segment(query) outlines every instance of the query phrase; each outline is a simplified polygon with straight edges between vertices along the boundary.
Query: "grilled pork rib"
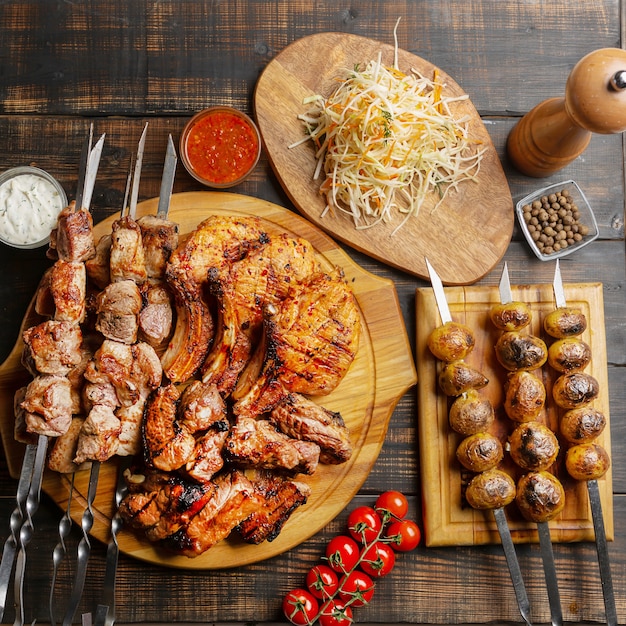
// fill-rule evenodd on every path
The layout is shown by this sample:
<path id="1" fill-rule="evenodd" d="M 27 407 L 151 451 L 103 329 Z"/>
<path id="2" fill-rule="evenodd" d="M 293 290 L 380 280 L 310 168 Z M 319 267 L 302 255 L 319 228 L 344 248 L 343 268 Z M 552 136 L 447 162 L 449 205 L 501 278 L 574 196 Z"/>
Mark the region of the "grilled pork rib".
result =
<path id="1" fill-rule="evenodd" d="M 164 372 L 172 382 L 188 381 L 203 363 L 214 334 L 213 321 L 205 296 L 204 290 L 210 268 L 214 275 L 218 275 L 233 263 L 242 259 L 251 251 L 267 243 L 268 238 L 262 228 L 259 220 L 254 218 L 235 218 L 212 216 L 200 224 L 183 245 L 172 254 L 166 268 L 166 280 L 173 292 L 177 316 L 174 334 L 162 359 Z"/>
<path id="2" fill-rule="evenodd" d="M 312 246 L 304 240 L 283 234 L 278 236 L 273 236 L 267 245 L 252 251 L 240 261 L 215 272 L 209 268 L 210 291 L 216 296 L 218 313 L 214 343 L 202 370 L 202 380 L 214 382 L 224 396 L 233 390 L 239 375 L 247 364 L 262 331 L 263 311 L 266 306 L 276 304 L 283 300 L 293 288 L 311 278 L 319 267 Z"/>
<path id="3" fill-rule="evenodd" d="M 360 317 L 354 296 L 338 269 L 330 273 L 318 273 L 309 283 L 301 285 L 280 303 L 266 308 L 265 329 L 262 340 L 253 357 L 243 373 L 233 395 L 236 401 L 233 410 L 238 415 L 258 416 L 271 410 L 285 398 L 289 391 L 310 395 L 326 395 L 332 392 L 343 378 L 355 357 L 360 337 Z"/>

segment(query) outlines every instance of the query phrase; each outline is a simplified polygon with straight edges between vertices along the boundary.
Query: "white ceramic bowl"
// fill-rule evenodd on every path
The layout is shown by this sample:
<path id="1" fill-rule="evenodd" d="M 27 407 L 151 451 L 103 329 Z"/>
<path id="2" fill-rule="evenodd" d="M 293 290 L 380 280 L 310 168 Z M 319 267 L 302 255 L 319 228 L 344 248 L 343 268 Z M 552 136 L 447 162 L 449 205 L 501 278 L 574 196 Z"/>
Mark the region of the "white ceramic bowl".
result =
<path id="1" fill-rule="evenodd" d="M 584 194 L 575 181 L 567 180 L 538 190 L 522 198 L 516 205 L 516 213 L 520 226 L 529 245 L 536 256 L 542 261 L 550 261 L 564 257 L 573 253 L 595 240 L 599 234 L 597 223 L 593 212 Z M 556 240 L 557 246 L 548 241 L 543 248 L 537 243 L 537 238 L 542 236 L 555 238 L 550 230 L 546 230 L 548 223 L 540 221 L 542 216 L 536 214 L 540 209 L 538 204 L 533 207 L 533 202 L 542 203 L 553 194 L 557 201 L 567 193 L 565 200 L 561 200 L 566 215 L 557 217 L 557 229 L 559 224 L 563 228 L 564 220 L 573 222 L 573 229 L 579 231 L 576 235 L 575 239 L 571 238 L 563 246 L 563 241 Z M 577 213 L 573 216 L 566 213 L 573 203 L 577 209 Z M 529 220 L 528 207 L 535 208 Z M 535 225 L 535 220 L 541 223 Z"/>
<path id="2" fill-rule="evenodd" d="M 39 168 L 28 166 L 21 166 L 6 171 L 0 174 L 0 242 L 15 248 L 26 249 L 37 248 L 48 244 L 51 230 L 56 226 L 58 215 L 67 205 L 67 196 L 58 181 L 47 172 Z"/>

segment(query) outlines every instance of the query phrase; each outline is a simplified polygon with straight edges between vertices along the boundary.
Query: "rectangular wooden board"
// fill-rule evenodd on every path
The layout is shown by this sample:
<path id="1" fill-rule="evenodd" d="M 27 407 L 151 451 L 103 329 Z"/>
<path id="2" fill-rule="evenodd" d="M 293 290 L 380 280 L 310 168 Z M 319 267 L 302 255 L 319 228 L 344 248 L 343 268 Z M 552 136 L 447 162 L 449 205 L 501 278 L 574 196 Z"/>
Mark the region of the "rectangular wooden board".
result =
<path id="1" fill-rule="evenodd" d="M 456 448 L 463 437 L 450 429 L 448 422 L 449 399 L 438 389 L 437 376 L 440 365 L 430 351 L 427 344 L 428 336 L 441 322 L 432 289 L 422 288 L 416 290 L 416 312 L 418 388 L 418 423 L 425 543 L 429 546 L 476 545 L 501 542 L 491 512 L 474 510 L 463 500 L 463 486 L 471 476 L 459 464 L 456 458 Z M 505 446 L 507 434 L 513 430 L 514 424 L 506 415 L 503 408 L 503 388 L 507 373 L 495 357 L 494 345 L 500 333 L 489 320 L 489 309 L 500 300 L 498 289 L 491 286 L 445 287 L 446 295 L 453 319 L 469 326 L 475 332 L 476 346 L 464 361 L 489 377 L 489 383 L 481 392 L 492 401 L 497 417 L 491 430 L 503 439 Z M 564 285 L 568 305 L 579 307 L 587 317 L 588 325 L 581 338 L 591 346 L 593 360 L 584 371 L 598 379 L 601 394 L 592 404 L 607 417 L 607 426 L 597 441 L 610 452 L 609 401 L 602 285 L 598 283 Z M 567 503 L 562 513 L 549 522 L 552 540 L 558 542 L 593 541 L 595 537 L 586 484 L 575 481 L 568 476 L 564 466 L 565 445 L 561 441 L 561 450 L 555 465 L 551 469 L 563 483 Z M 552 286 L 548 284 L 512 286 L 513 299 L 531 305 L 533 319 L 526 331 L 540 337 L 549 345 L 550 339 L 543 330 L 543 319 L 555 307 Z M 523 519 L 514 502 L 505 509 L 515 543 L 538 542 L 536 525 Z M 559 410 L 552 399 L 552 385 L 559 374 L 547 364 L 535 373 L 540 375 L 546 387 L 547 397 L 546 407 L 539 419 L 558 432 Z M 612 541 L 614 535 L 611 470 L 598 481 L 603 509 L 607 538 Z M 505 453 L 502 468 L 518 477 L 519 471 Z"/>

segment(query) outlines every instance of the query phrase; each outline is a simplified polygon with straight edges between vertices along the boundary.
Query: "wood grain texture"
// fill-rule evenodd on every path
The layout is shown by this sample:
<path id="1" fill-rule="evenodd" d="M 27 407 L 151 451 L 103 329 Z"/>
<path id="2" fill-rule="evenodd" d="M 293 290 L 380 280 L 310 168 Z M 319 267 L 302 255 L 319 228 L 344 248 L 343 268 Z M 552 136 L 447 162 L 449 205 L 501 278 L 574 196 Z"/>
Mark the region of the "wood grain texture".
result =
<path id="1" fill-rule="evenodd" d="M 357 229 L 350 216 L 330 211 L 324 216 L 326 201 L 319 188 L 324 179 L 313 179 L 316 163 L 314 146 L 308 142 L 293 148 L 288 147 L 304 138 L 304 128 L 297 116 L 306 112 L 305 98 L 317 94 L 327 97 L 354 66 L 367 64 L 382 52 L 382 63 L 393 65 L 395 48 L 366 38 L 336 33 L 322 33 L 298 40 L 286 48 L 267 66 L 257 82 L 254 99 L 256 118 L 270 162 L 280 182 L 293 203 L 304 216 L 337 239 L 388 264 L 423 278 L 427 277 L 425 256 L 442 268 L 442 281 L 449 284 L 471 284 L 487 274 L 502 257 L 511 239 L 514 219 L 511 195 L 501 164 L 490 137 L 479 115 L 469 99 L 451 106 L 453 116 L 468 119 L 468 136 L 485 149 L 476 182 L 465 182 L 447 195 L 437 209 L 433 210 L 438 196 L 434 191 L 417 215 L 406 220 L 400 212 L 392 212 L 390 220 L 373 228 Z M 398 54 L 399 68 L 408 74 L 414 69 L 426 77 L 433 77 L 437 68 L 423 59 L 399 49 Z M 444 94 L 451 97 L 459 97 L 465 94 L 451 76 L 441 73 Z"/>
<path id="2" fill-rule="evenodd" d="M 440 322 L 432 289 L 418 289 L 417 294 L 417 356 L 419 379 L 418 392 L 419 422 L 425 538 L 427 545 L 473 545 L 501 542 L 491 512 L 474 510 L 465 503 L 462 494 L 463 487 L 472 475 L 462 471 L 456 457 L 456 449 L 462 437 L 450 429 L 448 419 L 450 401 L 438 388 L 437 378 L 440 366 L 427 347 L 428 336 Z M 500 300 L 497 287 L 448 288 L 446 293 L 453 319 L 470 327 L 474 331 L 476 346 L 465 360 L 489 379 L 489 383 L 480 394 L 491 401 L 496 413 L 496 420 L 490 429 L 505 445 L 515 425 L 506 415 L 503 408 L 503 391 L 507 373 L 500 365 L 495 356 L 494 346 L 500 333 L 489 320 L 489 309 Z M 588 321 L 588 330 L 580 337 L 590 345 L 594 357 L 585 371 L 595 377 L 599 384 L 601 394 L 592 404 L 606 416 L 607 426 L 597 441 L 610 452 L 609 386 L 606 363 L 606 343 L 603 310 L 602 286 L 598 284 L 568 284 L 565 289 L 568 305 L 582 309 Z M 565 444 L 561 440 L 561 454 L 550 470 L 562 481 L 566 496 L 565 510 L 549 523 L 553 542 L 593 541 L 595 536 L 585 483 L 571 480 L 564 467 Z M 555 308 L 552 284 L 531 284 L 512 287 L 513 299 L 530 304 L 533 318 L 527 332 L 544 339 L 549 346 L 550 339 L 542 329 L 543 318 Z M 552 399 L 552 386 L 559 375 L 547 365 L 535 372 L 545 385 L 547 398 L 545 407 L 538 419 L 558 434 L 560 411 Z M 538 542 L 536 525 L 525 521 L 514 503 L 505 508 L 513 538 L 516 543 Z M 601 492 L 607 536 L 613 540 L 612 475 L 610 471 L 598 482 Z M 522 474 L 506 454 L 500 466 L 517 480 Z"/>
<path id="3" fill-rule="evenodd" d="M 191 569 L 208 569 L 238 566 L 272 557 L 299 544 L 318 531 L 341 511 L 357 492 L 367 477 L 383 444 L 392 412 L 401 396 L 416 382 L 413 360 L 393 284 L 361 269 L 329 238 L 297 215 L 273 204 L 237 194 L 201 192 L 173 195 L 169 217 L 179 224 L 181 235 L 189 233 L 202 221 L 212 214 L 241 216 L 254 215 L 261 218 L 270 234 L 284 232 L 302 237 L 313 244 L 323 268 L 341 267 L 355 294 L 361 312 L 364 328 L 357 356 L 346 376 L 334 393 L 316 400 L 331 410 L 340 412 L 350 430 L 355 452 L 348 462 L 335 466 L 321 466 L 312 477 L 301 477 L 312 487 L 312 495 L 305 506 L 297 510 L 276 540 L 253 546 L 234 541 L 224 541 L 195 559 L 168 554 L 132 532 L 122 532 L 118 538 L 121 550 L 139 559 L 167 566 Z M 9 358 L 0 368 L 1 432 L 9 469 L 14 477 L 20 473 L 19 447 L 13 441 L 12 403 L 15 390 L 24 383 L 24 371 L 20 366 L 21 344 L 19 340 Z M 102 464 L 94 508 L 95 519 L 92 534 L 103 542 L 107 540 L 113 510 L 117 460 Z M 42 488 L 65 510 L 71 487 L 69 477 L 47 471 Z M 82 471 L 75 475 L 71 515 L 78 524 L 85 508 L 89 471 Z M 137 215 L 156 213 L 158 198 L 138 205 Z M 96 240 L 110 230 L 114 216 L 97 225 L 94 230 Z M 31 325 L 33 316 L 30 311 L 23 325 Z"/>

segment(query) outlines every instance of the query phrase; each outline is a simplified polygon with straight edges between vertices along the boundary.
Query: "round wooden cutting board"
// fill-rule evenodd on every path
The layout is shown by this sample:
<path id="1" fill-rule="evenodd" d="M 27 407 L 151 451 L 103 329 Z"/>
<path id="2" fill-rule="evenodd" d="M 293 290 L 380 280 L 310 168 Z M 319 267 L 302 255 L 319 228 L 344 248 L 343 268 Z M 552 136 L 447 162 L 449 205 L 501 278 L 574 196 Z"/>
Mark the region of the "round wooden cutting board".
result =
<path id="1" fill-rule="evenodd" d="M 179 224 L 181 235 L 191 232 L 201 221 L 214 214 L 242 216 L 255 215 L 263 219 L 269 232 L 285 232 L 305 238 L 313 244 L 323 267 L 341 266 L 355 294 L 362 317 L 363 331 L 358 353 L 346 377 L 332 394 L 316 400 L 324 406 L 341 413 L 350 430 L 354 449 L 353 458 L 340 466 L 321 465 L 312 477 L 300 477 L 312 487 L 312 494 L 307 504 L 296 511 L 276 540 L 255 546 L 233 539 L 226 540 L 194 559 L 168 553 L 128 530 L 123 530 L 118 537 L 120 548 L 123 552 L 139 559 L 172 567 L 192 569 L 215 569 L 245 565 L 277 555 L 299 544 L 317 532 L 345 508 L 366 479 L 381 449 L 394 407 L 405 392 L 416 383 L 416 371 L 394 285 L 391 281 L 377 277 L 359 267 L 334 241 L 298 215 L 283 208 L 255 198 L 229 193 L 196 192 L 173 195 L 169 217 Z M 20 363 L 22 344 L 19 339 L 7 360 L 0 368 L 0 427 L 11 475 L 18 476 L 24 447 L 13 440 L 13 397 L 17 388 L 27 383 L 29 378 Z M 92 534 L 101 541 L 108 541 L 111 517 L 114 513 L 114 493 L 118 461 L 114 458 L 101 466 L 97 493 L 94 503 L 94 523 Z M 71 486 L 70 477 L 47 471 L 42 488 L 59 504 L 62 511 L 66 508 Z M 89 471 L 81 471 L 75 476 L 71 515 L 79 525 L 86 504 Z M 139 204 L 138 215 L 156 213 L 158 198 Z M 115 215 L 94 228 L 96 239 L 110 231 Z M 22 328 L 32 325 L 34 317 L 31 305 Z"/>
<path id="2" fill-rule="evenodd" d="M 356 230 L 351 219 L 347 215 L 329 213 L 322 218 L 326 200 L 318 192 L 323 179 L 313 180 L 315 164 L 314 150 L 310 141 L 290 149 L 290 145 L 304 138 L 304 125 L 297 117 L 308 110 L 303 98 L 317 94 L 327 97 L 347 72 L 374 59 L 382 52 L 382 63 L 394 65 L 394 47 L 362 37 L 340 33 L 320 33 L 303 38 L 288 46 L 269 63 L 257 82 L 254 99 L 256 117 L 270 162 L 283 188 L 299 211 L 317 226 L 356 249 L 392 266 L 423 278 L 428 278 L 424 257 L 428 258 L 439 269 L 443 283 L 461 285 L 472 284 L 488 273 L 504 255 L 511 238 L 514 222 L 513 202 L 501 164 L 488 132 L 469 98 L 454 105 L 455 116 L 468 118 L 469 135 L 486 148 L 477 182 L 463 182 L 433 213 L 427 206 L 392 235 L 400 219 L 368 229 Z M 460 86 L 448 75 L 427 61 L 403 50 L 398 50 L 399 68 L 408 74 L 413 68 L 430 79 L 437 70 L 445 86 L 444 93 L 454 96 L 465 96 Z"/>

